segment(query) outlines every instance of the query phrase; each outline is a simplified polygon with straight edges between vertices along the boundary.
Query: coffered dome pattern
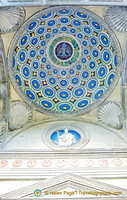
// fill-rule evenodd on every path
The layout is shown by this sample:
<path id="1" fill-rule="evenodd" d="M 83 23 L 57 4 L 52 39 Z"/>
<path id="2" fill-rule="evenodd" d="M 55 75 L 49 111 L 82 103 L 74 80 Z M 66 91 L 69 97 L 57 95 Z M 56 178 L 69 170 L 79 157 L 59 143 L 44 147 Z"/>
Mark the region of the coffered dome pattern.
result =
<path id="1" fill-rule="evenodd" d="M 89 111 L 98 105 L 109 95 L 119 79 L 120 72 L 121 52 L 116 38 L 104 21 L 90 11 L 72 6 L 68 7 L 64 6 L 54 7 L 41 11 L 30 18 L 18 31 L 15 36 L 9 53 L 9 69 L 12 82 L 17 91 L 23 99 L 39 111 L 59 114 L 81 114 Z"/>

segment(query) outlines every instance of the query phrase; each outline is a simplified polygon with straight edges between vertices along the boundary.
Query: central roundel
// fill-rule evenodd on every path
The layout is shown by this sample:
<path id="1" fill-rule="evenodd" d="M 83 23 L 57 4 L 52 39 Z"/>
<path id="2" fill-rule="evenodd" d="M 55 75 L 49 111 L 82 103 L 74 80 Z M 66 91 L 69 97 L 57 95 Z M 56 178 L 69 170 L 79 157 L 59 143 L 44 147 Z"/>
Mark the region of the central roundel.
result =
<path id="1" fill-rule="evenodd" d="M 73 53 L 73 49 L 71 45 L 67 42 L 61 42 L 58 44 L 57 45 L 55 49 L 55 54 L 57 58 L 63 61 L 66 61 L 71 58 Z"/>
<path id="2" fill-rule="evenodd" d="M 15 88 L 22 98 L 36 109 L 42 112 L 61 114 L 79 114 L 87 112 L 99 105 L 111 92 L 115 86 L 119 78 L 120 74 L 121 53 L 118 41 L 108 26 L 96 15 L 90 11 L 72 6 L 59 6 L 43 10 L 32 16 L 19 30 L 16 34 L 12 43 L 9 53 L 8 63 L 11 80 Z"/>
<path id="3" fill-rule="evenodd" d="M 46 53 L 48 58 L 54 67 L 55 66 L 61 68 L 66 67 L 64 68 L 74 66 L 79 60 L 81 56 L 81 46 L 77 38 L 76 39 L 73 35 L 62 33 L 52 38 L 49 42 L 47 46 Z"/>

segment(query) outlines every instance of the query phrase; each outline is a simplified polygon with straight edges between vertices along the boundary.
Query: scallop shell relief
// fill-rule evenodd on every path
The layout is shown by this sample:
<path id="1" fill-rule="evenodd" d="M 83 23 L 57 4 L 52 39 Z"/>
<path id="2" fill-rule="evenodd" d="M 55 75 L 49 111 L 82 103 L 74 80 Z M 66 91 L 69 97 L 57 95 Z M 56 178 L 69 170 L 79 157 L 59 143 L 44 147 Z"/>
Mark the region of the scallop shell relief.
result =
<path id="1" fill-rule="evenodd" d="M 23 127 L 32 121 L 32 112 L 30 107 L 25 103 L 21 101 L 14 101 L 16 102 L 12 102 L 10 105 L 9 116 L 9 128 L 12 130 L 18 129 Z"/>
<path id="2" fill-rule="evenodd" d="M 122 32 L 126 32 L 127 30 L 127 7 L 122 6 L 120 7 L 121 6 L 117 7 L 119 6 L 115 6 L 113 7 L 109 7 L 106 11 L 104 16 L 105 18 L 106 23 L 113 29 L 115 29 L 117 31 Z"/>
<path id="3" fill-rule="evenodd" d="M 21 26 L 24 21 L 25 15 L 24 9 L 21 7 L 1 7 L 0 10 L 0 33 L 6 33 L 16 30 L 17 28 Z"/>
<path id="4" fill-rule="evenodd" d="M 15 88 L 20 95 L 27 103 L 33 105 L 38 111 L 59 114 L 79 114 L 87 112 L 91 110 L 104 100 L 111 92 L 115 86 L 119 78 L 120 73 L 121 53 L 117 39 L 108 26 L 96 15 L 90 11 L 72 6 L 60 6 L 58 7 L 53 7 L 39 12 L 30 18 L 19 30 L 15 36 L 9 53 L 9 57 L 10 77 Z"/>
<path id="5" fill-rule="evenodd" d="M 98 114 L 98 120 L 102 122 L 104 124 L 110 127 L 117 129 L 121 129 L 122 127 L 122 112 L 121 107 L 119 103 L 112 101 L 108 101 L 110 102 L 103 103 L 99 109 Z"/>

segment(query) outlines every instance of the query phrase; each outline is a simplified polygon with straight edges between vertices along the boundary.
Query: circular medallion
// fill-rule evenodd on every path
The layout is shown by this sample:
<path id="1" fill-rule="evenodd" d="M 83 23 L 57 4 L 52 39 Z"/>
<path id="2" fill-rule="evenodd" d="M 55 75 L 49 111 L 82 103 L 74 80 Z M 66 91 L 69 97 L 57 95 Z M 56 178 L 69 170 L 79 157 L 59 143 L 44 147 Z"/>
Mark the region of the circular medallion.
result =
<path id="1" fill-rule="evenodd" d="M 55 54 L 57 58 L 63 61 L 66 61 L 71 58 L 73 53 L 73 49 L 71 45 L 67 42 L 61 42 L 58 44 L 57 45 L 55 49 Z"/>
<path id="2" fill-rule="evenodd" d="M 52 133 L 50 138 L 53 143 L 61 147 L 70 147 L 76 144 L 80 141 L 81 137 L 79 133 L 76 131 L 69 129 L 71 130 L 65 129 L 61 129 L 59 130 L 58 130 Z"/>
<path id="3" fill-rule="evenodd" d="M 68 68 L 75 65 L 79 60 L 81 56 L 81 47 L 79 42 L 78 39 L 77 39 L 72 36 L 68 34 L 63 33 L 61 34 L 60 34 L 55 37 L 53 37 L 48 44 L 46 51 L 47 56 L 49 60 L 52 64 L 52 65 L 57 67 L 61 69 L 64 68 Z"/>
<path id="4" fill-rule="evenodd" d="M 19 30 L 16 34 L 9 52 L 9 71 L 12 82 L 17 91 L 24 100 L 38 110 L 42 112 L 48 112 L 51 114 L 81 114 L 90 111 L 101 103 L 112 91 L 120 77 L 121 51 L 117 40 L 114 34 L 103 20 L 90 11 L 72 6 L 59 6 L 40 11 L 29 19 Z"/>
<path id="5" fill-rule="evenodd" d="M 79 125 L 76 125 L 71 122 L 64 122 L 62 123 L 58 123 L 58 124 L 54 126 L 54 125 L 49 124 L 48 128 L 47 128 L 43 131 L 42 138 L 43 142 L 50 147 L 54 149 L 73 149 L 73 148 L 77 149 L 82 147 L 88 144 L 89 140 L 89 136 L 88 132 L 84 126 L 82 128 L 81 124 L 79 128 Z"/>

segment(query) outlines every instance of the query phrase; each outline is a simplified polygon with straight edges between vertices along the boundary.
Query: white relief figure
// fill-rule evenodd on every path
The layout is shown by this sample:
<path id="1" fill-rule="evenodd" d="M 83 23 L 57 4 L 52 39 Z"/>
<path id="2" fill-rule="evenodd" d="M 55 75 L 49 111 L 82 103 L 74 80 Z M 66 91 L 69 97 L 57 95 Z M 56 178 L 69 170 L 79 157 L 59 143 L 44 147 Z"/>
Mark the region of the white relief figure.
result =
<path id="1" fill-rule="evenodd" d="M 68 131 L 67 127 L 62 135 L 61 136 L 59 132 L 57 132 L 58 140 L 58 145 L 61 146 L 70 146 L 75 143 L 76 143 L 76 139 L 74 135 L 68 132 Z"/>

